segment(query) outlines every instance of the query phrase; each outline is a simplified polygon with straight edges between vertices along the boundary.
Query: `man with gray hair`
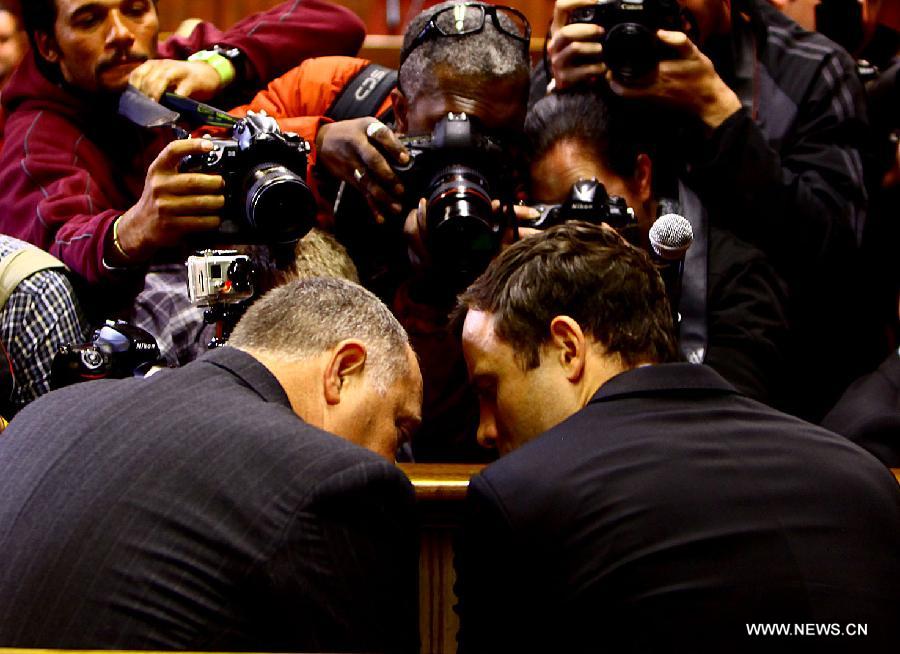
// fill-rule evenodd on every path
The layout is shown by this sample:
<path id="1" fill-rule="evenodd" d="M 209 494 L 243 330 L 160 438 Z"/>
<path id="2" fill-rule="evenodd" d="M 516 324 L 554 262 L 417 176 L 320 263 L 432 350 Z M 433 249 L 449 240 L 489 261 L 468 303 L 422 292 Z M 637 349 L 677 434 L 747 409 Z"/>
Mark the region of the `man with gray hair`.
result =
<path id="1" fill-rule="evenodd" d="M 377 298 L 357 284 L 340 279 L 310 278 L 281 286 L 255 302 L 237 326 L 230 343 L 184 367 L 162 371 L 146 379 L 104 380 L 76 385 L 47 395 L 21 412 L 0 439 L 0 544 L 6 561 L 0 572 L 0 643 L 19 647 L 274 651 L 417 652 L 417 551 L 412 486 L 391 460 L 399 442 L 418 426 L 423 382 L 404 329 Z"/>

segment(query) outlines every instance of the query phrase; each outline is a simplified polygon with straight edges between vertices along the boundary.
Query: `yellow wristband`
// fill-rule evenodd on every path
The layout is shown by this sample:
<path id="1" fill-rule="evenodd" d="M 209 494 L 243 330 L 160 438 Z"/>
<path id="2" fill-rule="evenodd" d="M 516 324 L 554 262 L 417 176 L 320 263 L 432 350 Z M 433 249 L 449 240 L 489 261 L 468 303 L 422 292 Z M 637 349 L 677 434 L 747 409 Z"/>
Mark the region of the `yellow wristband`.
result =
<path id="1" fill-rule="evenodd" d="M 119 254 L 126 262 L 132 260 L 132 257 L 127 254 L 122 247 L 119 241 L 118 234 L 118 229 L 122 216 L 120 216 L 113 222 L 112 235 L 113 243 L 114 247 Z"/>
<path id="2" fill-rule="evenodd" d="M 235 79 L 235 70 L 234 66 L 230 60 L 217 52 L 209 50 L 201 50 L 189 56 L 187 60 L 193 62 L 203 62 L 213 67 L 219 76 L 223 86 L 229 85 Z"/>

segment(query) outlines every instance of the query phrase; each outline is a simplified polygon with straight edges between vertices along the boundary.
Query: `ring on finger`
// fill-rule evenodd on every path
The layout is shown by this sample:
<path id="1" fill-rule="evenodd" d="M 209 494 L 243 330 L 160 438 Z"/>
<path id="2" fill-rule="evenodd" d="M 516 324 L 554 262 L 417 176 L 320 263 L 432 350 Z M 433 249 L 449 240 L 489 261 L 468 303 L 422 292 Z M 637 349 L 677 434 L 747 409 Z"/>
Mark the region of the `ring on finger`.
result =
<path id="1" fill-rule="evenodd" d="M 353 176 L 357 183 L 361 182 L 365 175 L 365 171 L 362 170 L 358 168 L 356 168 L 353 172 Z"/>
<path id="2" fill-rule="evenodd" d="M 375 137 L 382 129 L 387 129 L 387 126 L 379 120 L 374 120 L 368 124 L 365 131 L 368 138 L 371 139 Z"/>

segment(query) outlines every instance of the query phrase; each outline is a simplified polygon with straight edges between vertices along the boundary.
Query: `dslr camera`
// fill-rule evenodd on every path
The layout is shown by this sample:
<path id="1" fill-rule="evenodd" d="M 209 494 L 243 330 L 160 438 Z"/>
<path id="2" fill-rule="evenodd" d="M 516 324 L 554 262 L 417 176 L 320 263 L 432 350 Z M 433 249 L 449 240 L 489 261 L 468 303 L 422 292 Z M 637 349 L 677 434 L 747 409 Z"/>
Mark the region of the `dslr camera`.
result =
<path id="1" fill-rule="evenodd" d="M 552 205 L 533 205 L 540 212 L 540 216 L 532 221 L 521 220 L 523 226 L 543 230 L 568 221 L 577 220 L 595 224 L 605 223 L 612 227 L 631 243 L 636 245 L 640 243 L 639 227 L 633 209 L 627 206 L 625 199 L 619 196 L 610 196 L 604 185 L 595 178 L 577 180 L 564 203 Z"/>
<path id="2" fill-rule="evenodd" d="M 683 31 L 682 12 L 676 0 L 599 0 L 596 5 L 577 8 L 571 12 L 567 23 L 588 23 L 603 26 L 605 33 L 601 39 L 604 60 L 616 79 L 625 85 L 636 86 L 644 82 L 656 69 L 660 60 L 672 57 L 671 49 L 660 42 L 656 35 L 657 30 Z"/>
<path id="3" fill-rule="evenodd" d="M 255 272 L 249 257 L 232 250 L 206 250 L 188 258 L 186 264 L 188 276 L 188 293 L 191 303 L 196 306 L 207 307 L 219 304 L 234 304 L 253 297 Z"/>
<path id="4" fill-rule="evenodd" d="M 51 364 L 50 384 L 52 389 L 57 389 L 79 382 L 107 378 L 123 378 L 131 376 L 142 376 L 154 365 L 160 362 L 160 353 L 158 345 L 153 336 L 144 330 L 120 320 L 110 321 L 94 332 L 91 342 L 87 344 L 73 344 L 60 346 Z"/>
<path id="5" fill-rule="evenodd" d="M 421 196 L 427 199 L 425 243 L 440 274 L 456 285 L 467 284 L 480 274 L 499 250 L 502 234 L 508 219 L 492 208 L 492 200 L 500 200 L 501 206 L 511 203 L 514 196 L 516 174 L 510 163 L 510 152 L 498 136 L 489 134 L 465 114 L 451 112 L 439 121 L 430 136 L 400 138 L 411 155 L 408 164 L 394 167 L 406 189 L 405 212 L 415 209 Z"/>
<path id="6" fill-rule="evenodd" d="M 225 205 L 219 230 L 197 236 L 209 242 L 243 244 L 286 244 L 295 242 L 304 236 L 314 224 L 317 207 L 315 199 L 305 180 L 310 146 L 306 140 L 291 132 L 282 132 L 276 120 L 263 113 L 249 112 L 245 118 L 237 120 L 232 127 L 232 137 L 227 139 L 211 139 L 215 148 L 207 153 L 190 155 L 181 161 L 181 172 L 195 172 L 221 175 L 225 181 Z"/>

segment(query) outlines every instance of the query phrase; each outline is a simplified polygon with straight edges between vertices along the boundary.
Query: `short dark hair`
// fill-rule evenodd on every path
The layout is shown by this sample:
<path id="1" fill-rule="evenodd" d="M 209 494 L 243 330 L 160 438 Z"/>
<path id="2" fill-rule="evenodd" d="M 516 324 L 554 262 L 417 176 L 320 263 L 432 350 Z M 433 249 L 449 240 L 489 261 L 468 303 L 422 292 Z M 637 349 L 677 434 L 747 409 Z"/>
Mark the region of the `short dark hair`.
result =
<path id="1" fill-rule="evenodd" d="M 529 142 L 532 159 L 538 161 L 557 143 L 567 140 L 576 140 L 589 148 L 594 157 L 623 178 L 634 177 L 638 154 L 645 153 L 653 156 L 652 140 L 639 138 L 648 132 L 647 125 L 639 108 L 625 104 L 598 92 L 576 92 L 553 93 L 541 99 L 531 107 L 526 117 L 525 130 Z"/>
<path id="2" fill-rule="evenodd" d="M 574 220 L 551 228 L 540 234 L 519 241 L 495 258 L 484 273 L 460 296 L 454 320 L 458 327 L 469 309 L 493 314 L 495 334 L 514 348 L 520 363 L 526 371 L 540 365 L 540 349 L 550 338 L 550 323 L 555 316 L 566 315 L 573 319 L 611 354 L 618 354 L 625 365 L 634 366 L 643 363 L 661 363 L 677 360 L 676 339 L 664 283 L 648 255 L 630 245 L 612 229 Z"/>

